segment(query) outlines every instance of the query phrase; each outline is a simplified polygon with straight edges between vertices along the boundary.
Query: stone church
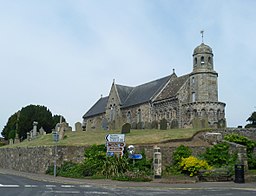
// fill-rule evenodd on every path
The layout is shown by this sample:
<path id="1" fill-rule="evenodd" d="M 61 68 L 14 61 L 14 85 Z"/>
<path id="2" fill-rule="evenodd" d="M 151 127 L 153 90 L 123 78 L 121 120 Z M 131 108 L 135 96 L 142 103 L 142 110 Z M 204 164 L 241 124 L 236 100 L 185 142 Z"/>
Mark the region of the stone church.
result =
<path id="1" fill-rule="evenodd" d="M 213 127 L 226 127 L 225 110 L 225 103 L 218 102 L 218 84 L 217 82 L 218 74 L 214 69 L 213 53 L 211 48 L 203 42 L 193 50 L 193 69 L 191 73 L 180 76 L 176 75 L 174 69 L 172 74 L 162 78 L 143 84 L 134 87 L 121 85 L 117 84 L 113 81 L 108 97 L 102 97 L 83 115 L 83 127 L 85 130 L 102 129 L 120 129 L 123 124 L 130 123 L 132 128 L 136 129 L 151 128 L 160 128 L 161 122 L 166 124 L 167 129 L 176 128 L 187 128 L 198 127 L 202 128 Z"/>

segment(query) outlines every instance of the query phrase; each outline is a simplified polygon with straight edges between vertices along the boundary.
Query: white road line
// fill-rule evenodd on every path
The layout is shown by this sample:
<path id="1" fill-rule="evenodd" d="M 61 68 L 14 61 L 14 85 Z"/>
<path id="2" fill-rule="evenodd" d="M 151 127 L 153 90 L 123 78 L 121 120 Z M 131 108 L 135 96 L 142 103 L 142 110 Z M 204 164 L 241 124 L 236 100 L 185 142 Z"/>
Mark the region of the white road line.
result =
<path id="1" fill-rule="evenodd" d="M 80 191 L 43 191 L 46 193 L 58 193 L 71 194 L 80 194 Z"/>
<path id="2" fill-rule="evenodd" d="M 72 185 L 61 185 L 61 187 L 66 188 L 72 188 L 76 186 Z"/>
<path id="3" fill-rule="evenodd" d="M 80 188 L 89 188 L 93 186 L 90 185 L 79 185 Z"/>
<path id="4" fill-rule="evenodd" d="M 55 188 L 57 186 L 55 185 L 45 185 L 47 189 L 48 188 Z"/>
<path id="5" fill-rule="evenodd" d="M 38 185 L 24 185 L 25 188 L 33 188 L 38 187 Z"/>
<path id="6" fill-rule="evenodd" d="M 7 187 L 10 188 L 8 187 L 12 188 L 16 188 L 21 186 L 17 185 L 6 185 L 0 184 L 0 187 Z"/>
<path id="7" fill-rule="evenodd" d="M 92 191 L 84 191 L 84 194 L 91 194 L 104 195 L 108 195 L 109 193 L 108 192 L 104 192 Z"/>

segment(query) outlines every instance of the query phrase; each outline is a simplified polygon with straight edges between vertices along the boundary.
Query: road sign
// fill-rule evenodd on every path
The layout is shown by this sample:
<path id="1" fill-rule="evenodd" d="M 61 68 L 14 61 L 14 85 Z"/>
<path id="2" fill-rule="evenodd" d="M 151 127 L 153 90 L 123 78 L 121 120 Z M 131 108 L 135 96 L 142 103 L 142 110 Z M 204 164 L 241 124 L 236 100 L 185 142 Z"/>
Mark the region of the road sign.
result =
<path id="1" fill-rule="evenodd" d="M 142 155 L 140 154 L 130 154 L 129 157 L 131 159 L 142 159 Z"/>
<path id="2" fill-rule="evenodd" d="M 107 134 L 106 137 L 105 136 L 107 142 L 125 142 L 125 134 Z"/>
<path id="3" fill-rule="evenodd" d="M 123 156 L 123 152 L 125 145 L 125 135 L 123 134 L 109 134 L 105 136 L 106 141 L 107 151 L 107 156 L 112 156 L 116 155 L 119 156 Z"/>

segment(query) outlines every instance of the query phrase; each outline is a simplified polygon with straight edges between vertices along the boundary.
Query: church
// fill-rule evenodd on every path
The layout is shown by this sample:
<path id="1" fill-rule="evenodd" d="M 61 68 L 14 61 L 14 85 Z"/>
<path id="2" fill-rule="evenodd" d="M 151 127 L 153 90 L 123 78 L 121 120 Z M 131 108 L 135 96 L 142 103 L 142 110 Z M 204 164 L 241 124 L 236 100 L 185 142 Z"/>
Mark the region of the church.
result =
<path id="1" fill-rule="evenodd" d="M 160 128 L 164 122 L 166 129 L 181 128 L 193 128 L 226 127 L 225 110 L 225 103 L 219 102 L 218 97 L 218 74 L 214 69 L 214 62 L 212 48 L 202 42 L 201 44 L 194 49 L 193 53 L 192 72 L 181 76 L 177 76 L 174 69 L 172 74 L 162 78 L 133 87 L 121 85 L 117 84 L 113 81 L 109 95 L 105 97 L 101 97 L 83 116 L 83 126 L 84 130 L 94 130 L 121 129 L 122 125 L 126 123 L 130 124 L 132 129 L 141 129 Z"/>

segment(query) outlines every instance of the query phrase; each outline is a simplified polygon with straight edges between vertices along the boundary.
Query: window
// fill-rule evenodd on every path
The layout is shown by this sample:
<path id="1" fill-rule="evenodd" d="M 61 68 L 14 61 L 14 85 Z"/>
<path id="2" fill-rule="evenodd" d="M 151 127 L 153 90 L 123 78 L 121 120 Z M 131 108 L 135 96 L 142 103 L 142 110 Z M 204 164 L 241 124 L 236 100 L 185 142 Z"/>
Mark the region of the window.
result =
<path id="1" fill-rule="evenodd" d="M 138 109 L 137 116 L 137 122 L 141 122 L 141 111 L 142 110 Z"/>
<path id="2" fill-rule="evenodd" d="M 131 123 L 131 112 L 129 110 L 127 113 L 127 123 Z"/>
<path id="3" fill-rule="evenodd" d="M 196 98 L 195 100 L 196 96 L 195 98 L 195 92 L 192 92 L 192 102 L 195 102 Z"/>
<path id="4" fill-rule="evenodd" d="M 211 57 L 208 57 L 208 63 L 212 64 L 211 59 Z"/>
<path id="5" fill-rule="evenodd" d="M 194 65 L 198 64 L 197 63 L 197 58 L 195 56 L 194 61 Z"/>
<path id="6" fill-rule="evenodd" d="M 205 62 L 204 61 L 204 56 L 202 56 L 201 59 L 201 64 L 202 66 Z"/>
<path id="7" fill-rule="evenodd" d="M 192 84 L 196 83 L 195 82 L 195 78 L 193 76 L 192 78 Z"/>

